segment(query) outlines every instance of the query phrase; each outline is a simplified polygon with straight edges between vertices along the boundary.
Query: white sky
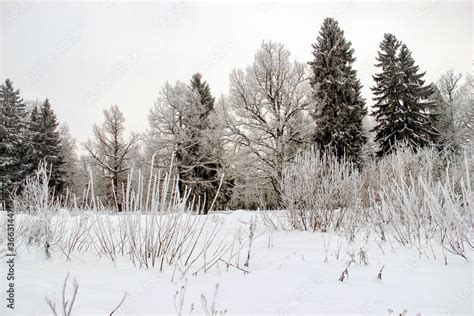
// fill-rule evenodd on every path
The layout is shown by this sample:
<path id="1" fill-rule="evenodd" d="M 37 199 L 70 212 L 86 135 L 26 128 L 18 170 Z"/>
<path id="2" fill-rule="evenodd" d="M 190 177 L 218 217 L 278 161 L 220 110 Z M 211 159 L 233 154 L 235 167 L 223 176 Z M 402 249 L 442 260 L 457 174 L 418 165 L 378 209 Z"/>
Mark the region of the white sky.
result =
<path id="1" fill-rule="evenodd" d="M 256 3 L 176 2 L 120 2 L 112 0 L 104 2 L 45 2 L 41 1 L 7 2 L 0 0 L 1 23 L 0 28 L 0 81 L 10 78 L 25 100 L 49 98 L 61 122 L 68 124 L 74 137 L 82 142 L 92 135 L 92 124 L 102 121 L 102 110 L 116 103 L 126 115 L 128 130 L 142 131 L 148 126 L 147 115 L 165 81 L 181 80 L 188 82 L 192 74 L 199 71 L 209 83 L 216 98 L 222 93 L 227 93 L 229 73 L 234 67 L 245 67 L 252 62 L 254 54 L 262 40 L 280 41 L 286 45 L 295 59 L 305 63 L 311 59 L 311 44 L 315 42 L 323 19 L 329 16 L 335 17 L 345 32 L 346 38 L 352 42 L 357 60 L 355 65 L 364 88 L 363 92 L 368 104 L 372 104 L 370 88 L 373 84 L 372 76 L 376 71 L 374 64 L 378 46 L 385 32 L 391 32 L 408 45 L 421 69 L 427 72 L 426 81 L 436 81 L 441 73 L 451 68 L 458 72 L 470 72 L 472 63 L 472 5 L 470 1 L 458 2 L 423 1 L 407 2 L 351 2 L 280 3 L 262 2 Z"/>

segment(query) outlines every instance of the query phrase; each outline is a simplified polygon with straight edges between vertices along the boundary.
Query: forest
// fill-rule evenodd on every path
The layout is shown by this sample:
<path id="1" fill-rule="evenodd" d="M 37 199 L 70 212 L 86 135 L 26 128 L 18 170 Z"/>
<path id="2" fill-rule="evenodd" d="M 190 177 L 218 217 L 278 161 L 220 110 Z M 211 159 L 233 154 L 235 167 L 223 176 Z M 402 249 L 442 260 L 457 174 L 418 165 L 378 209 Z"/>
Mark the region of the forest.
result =
<path id="1" fill-rule="evenodd" d="M 169 170 L 178 177 L 180 195 L 189 189 L 199 201 L 203 212 L 207 213 L 214 198 L 216 209 L 274 209 L 284 207 L 282 184 L 285 165 L 292 164 L 299 153 L 316 148 L 322 153 L 328 153 L 338 160 L 345 159 L 360 170 L 383 157 L 392 154 L 402 143 L 415 151 L 432 147 L 440 155 L 460 155 L 472 147 L 474 111 L 472 103 L 472 75 L 447 71 L 434 83 L 424 83 L 424 73 L 413 59 L 410 49 L 392 34 L 384 34 L 378 53 L 374 51 L 374 62 L 380 71 L 373 75 L 373 82 L 363 83 L 371 86 L 374 104 L 370 111 L 360 92 L 362 85 L 353 66 L 357 55 L 336 20 L 327 17 L 313 46 L 313 58 L 307 62 L 292 61 L 285 45 L 265 40 L 255 53 L 254 62 L 245 69 L 235 69 L 230 75 L 230 92 L 216 100 L 203 74 L 195 73 L 188 82 L 164 83 L 148 115 L 148 127 L 145 133 L 126 132 L 126 119 L 117 104 L 105 109 L 103 119 L 92 127 L 94 137 L 85 143 L 77 144 L 64 123 L 59 122 L 54 113 L 54 105 L 48 100 L 24 101 L 10 78 L 1 85 L 0 100 L 0 163 L 1 195 L 3 203 L 11 202 L 12 194 L 21 194 L 26 178 L 34 176 L 41 162 L 49 167 L 49 185 L 55 196 L 65 204 L 88 205 L 94 197 L 105 207 L 119 211 L 123 209 L 125 188 L 130 187 L 136 190 L 139 185 L 139 172 L 147 179 L 153 159 L 152 173 Z M 92 181 L 95 192 L 90 192 Z M 82 154 L 78 158 L 78 146 Z"/>

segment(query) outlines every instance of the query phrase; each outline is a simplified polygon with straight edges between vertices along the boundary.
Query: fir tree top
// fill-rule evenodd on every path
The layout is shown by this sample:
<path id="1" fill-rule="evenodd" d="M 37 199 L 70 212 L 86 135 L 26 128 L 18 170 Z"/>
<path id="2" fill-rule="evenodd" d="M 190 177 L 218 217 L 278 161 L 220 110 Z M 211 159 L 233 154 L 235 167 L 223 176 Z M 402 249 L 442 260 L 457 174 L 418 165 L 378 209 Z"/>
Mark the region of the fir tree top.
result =
<path id="1" fill-rule="evenodd" d="M 336 78 L 345 75 L 348 71 L 352 72 L 352 63 L 356 60 L 353 56 L 354 51 L 351 47 L 351 42 L 346 40 L 344 36 L 344 32 L 339 26 L 338 22 L 332 18 L 326 18 L 324 21 L 319 33 L 316 44 L 312 44 L 314 60 L 308 63 L 311 67 L 314 75 L 311 79 L 311 85 L 313 86 L 317 84 L 321 78 L 325 78 L 332 77 Z"/>
<path id="2" fill-rule="evenodd" d="M 208 111 L 211 111 L 214 107 L 214 103 L 215 99 L 212 95 L 210 89 L 210 88 L 207 82 L 202 80 L 202 75 L 199 73 L 197 73 L 192 76 L 191 83 L 191 88 L 197 92 L 199 94 L 200 98 L 200 102 L 203 107 Z"/>

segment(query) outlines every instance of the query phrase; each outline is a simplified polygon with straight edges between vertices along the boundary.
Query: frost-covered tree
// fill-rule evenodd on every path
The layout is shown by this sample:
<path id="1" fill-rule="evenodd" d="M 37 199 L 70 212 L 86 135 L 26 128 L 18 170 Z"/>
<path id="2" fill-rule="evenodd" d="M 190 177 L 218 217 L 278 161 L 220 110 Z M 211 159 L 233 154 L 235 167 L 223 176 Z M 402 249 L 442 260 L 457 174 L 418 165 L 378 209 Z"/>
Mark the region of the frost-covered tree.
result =
<path id="1" fill-rule="evenodd" d="M 126 183 L 126 175 L 131 166 L 128 164 L 130 148 L 137 142 L 139 136 L 133 133 L 126 141 L 124 136 L 125 128 L 125 117 L 117 105 L 112 105 L 109 110 L 104 110 L 105 121 L 100 125 L 93 125 L 94 139 L 87 141 L 84 145 L 85 150 L 89 153 L 96 168 L 102 171 L 103 177 L 106 181 L 105 185 L 107 189 L 106 198 L 110 206 L 115 206 L 119 212 L 122 210 L 123 203 L 122 188 Z"/>
<path id="2" fill-rule="evenodd" d="M 208 212 L 219 186 L 225 167 L 223 160 L 223 147 L 221 143 L 220 129 L 214 108 L 214 98 L 211 94 L 209 86 L 202 78 L 201 74 L 194 74 L 189 86 L 179 81 L 173 85 L 166 83 L 162 89 L 159 97 L 149 115 L 150 135 L 153 151 L 169 157 L 174 156 L 173 164 L 179 176 L 179 187 L 182 194 L 187 189 L 191 189 L 191 194 L 197 198 L 204 212 Z M 217 207 L 224 207 L 230 197 L 232 184 L 232 180 L 226 176 L 216 199 Z"/>
<path id="3" fill-rule="evenodd" d="M 440 77 L 435 87 L 433 95 L 433 100 L 436 104 L 436 112 L 438 115 L 436 127 L 440 134 L 439 142 L 442 147 L 458 152 L 466 141 L 466 129 L 470 124 L 464 124 L 473 118 L 473 110 L 469 111 L 469 102 L 471 89 L 469 89 L 469 75 L 464 78 L 467 79 L 463 82 L 463 76 L 459 73 L 455 74 L 453 70 L 449 70 Z"/>
<path id="4" fill-rule="evenodd" d="M 434 104 L 432 111 L 436 118 L 433 122 L 435 128 L 439 133 L 439 134 L 434 145 L 438 146 L 441 149 L 448 149 L 452 151 L 457 151 L 458 147 L 457 142 L 455 138 L 454 119 L 454 109 L 449 104 L 442 94 L 437 84 L 433 84 L 433 92 L 429 98 Z"/>
<path id="5" fill-rule="evenodd" d="M 178 81 L 173 84 L 166 82 L 161 89 L 158 97 L 149 113 L 149 128 L 147 140 L 146 149 L 149 156 L 153 154 L 159 158 L 159 166 L 165 168 L 171 163 L 171 158 L 175 156 L 181 145 L 185 141 L 184 128 L 189 115 L 190 117 L 189 109 L 197 108 L 194 104 L 198 103 L 198 95 L 183 82 Z M 178 162 L 174 161 L 175 167 Z"/>
<path id="6" fill-rule="evenodd" d="M 456 134 L 460 141 L 462 147 L 471 146 L 471 149 L 474 145 L 474 100 L 473 96 L 474 86 L 474 79 L 473 75 L 468 73 L 464 77 L 464 81 L 460 87 L 458 92 L 459 94 L 457 99 L 455 103 L 455 109 L 454 114 L 455 128 Z"/>
<path id="7" fill-rule="evenodd" d="M 202 80 L 202 75 L 198 73 L 192 76 L 190 84 L 191 89 L 198 94 L 199 100 L 196 104 L 196 114 L 192 117 L 186 130 L 187 136 L 186 142 L 182 148 L 182 164 L 186 169 L 182 170 L 182 181 L 191 188 L 192 192 L 201 196 L 205 196 L 204 212 L 207 213 L 216 194 L 219 189 L 221 175 L 224 170 L 225 166 L 223 159 L 224 149 L 221 140 L 221 127 L 217 119 L 215 108 L 215 99 L 212 95 L 208 83 Z M 221 185 L 219 194 L 216 200 L 218 206 L 225 206 L 230 198 L 232 193 L 233 180 L 227 175 L 223 180 Z"/>
<path id="8" fill-rule="evenodd" d="M 354 51 L 350 42 L 345 39 L 344 33 L 337 21 L 332 18 L 326 18 L 323 23 L 316 43 L 312 45 L 314 58 L 309 64 L 312 70 L 310 82 L 315 109 L 313 114 L 316 124 L 314 139 L 321 149 L 329 149 L 339 158 L 344 156 L 356 163 L 361 163 L 361 151 L 367 140 L 363 124 L 363 120 L 367 112 L 365 101 L 361 95 L 361 84 L 357 77 L 357 72 L 353 68 L 353 63 L 357 60 L 353 57 Z"/>
<path id="9" fill-rule="evenodd" d="M 0 203 L 7 203 L 10 199 L 10 195 L 15 188 L 19 185 L 26 175 L 27 169 L 25 163 L 26 143 L 27 145 L 25 122 L 26 115 L 25 106 L 18 90 L 14 89 L 12 81 L 7 79 L 4 84 L 0 84 Z"/>
<path id="10" fill-rule="evenodd" d="M 410 50 L 392 34 L 385 34 L 384 39 L 381 43 L 376 66 L 382 71 L 374 76 L 375 85 L 372 89 L 375 101 L 373 115 L 378 123 L 373 130 L 376 134 L 375 139 L 379 146 L 377 154 L 381 156 L 392 151 L 396 142 L 403 141 L 415 147 L 422 147 L 434 143 L 439 134 L 435 128 L 435 103 L 429 99 L 434 92 L 432 85 L 425 85 L 423 78 L 426 73 L 419 73 L 419 68 L 412 57 Z"/>
<path id="11" fill-rule="evenodd" d="M 71 193 L 76 194 L 79 198 L 82 194 L 82 189 L 84 188 L 85 184 L 80 175 L 79 161 L 77 156 L 76 147 L 76 140 L 72 136 L 69 130 L 69 127 L 65 124 L 60 124 L 58 131 L 60 136 L 61 146 L 61 155 L 64 161 L 62 168 L 64 172 L 64 187 L 69 189 Z"/>
<path id="12" fill-rule="evenodd" d="M 280 185 L 284 163 L 293 158 L 297 151 L 307 140 L 308 123 L 307 119 L 308 93 L 309 86 L 307 78 L 307 69 L 304 64 L 290 61 L 290 53 L 283 44 L 271 42 L 263 42 L 255 55 L 254 62 L 245 71 L 240 69 L 234 70 L 230 76 L 230 94 L 229 99 L 222 112 L 226 115 L 225 121 L 227 125 L 228 139 L 233 148 L 252 168 L 244 171 L 253 177 L 261 179 L 270 184 L 276 195 L 276 200 L 273 206 L 281 206 L 281 192 Z"/>
<path id="13" fill-rule="evenodd" d="M 59 131 L 59 123 L 48 99 L 47 99 L 38 107 L 33 107 L 31 112 L 28 131 L 29 137 L 29 147 L 27 157 L 28 159 L 29 173 L 32 174 L 36 171 L 40 163 L 46 163 L 49 170 L 50 183 L 48 184 L 54 189 L 56 194 L 61 194 L 64 188 L 65 178 L 64 159 L 61 144 L 61 139 Z"/>

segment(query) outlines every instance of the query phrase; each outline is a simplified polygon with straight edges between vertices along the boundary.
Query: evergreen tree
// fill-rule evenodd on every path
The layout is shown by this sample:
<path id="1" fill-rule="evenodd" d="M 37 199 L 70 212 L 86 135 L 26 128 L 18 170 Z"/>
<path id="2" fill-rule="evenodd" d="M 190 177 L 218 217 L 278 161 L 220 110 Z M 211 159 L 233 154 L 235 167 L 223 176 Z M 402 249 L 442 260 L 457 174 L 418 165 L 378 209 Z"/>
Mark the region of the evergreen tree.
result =
<path id="1" fill-rule="evenodd" d="M 49 185 L 54 188 L 56 194 L 60 194 L 64 188 L 65 180 L 64 159 L 61 144 L 61 137 L 59 131 L 59 123 L 48 99 L 46 99 L 41 106 L 33 108 L 30 114 L 29 131 L 30 140 L 29 144 L 30 148 L 28 157 L 30 173 L 34 173 L 40 163 L 45 162 L 50 170 L 50 181 Z"/>
<path id="2" fill-rule="evenodd" d="M 361 85 L 357 77 L 357 72 L 353 68 L 354 59 L 353 55 L 354 51 L 351 47 L 351 43 L 345 39 L 343 30 L 339 26 L 337 21 L 331 18 L 325 18 L 316 43 L 312 45 L 314 59 L 309 64 L 312 70 L 312 74 L 310 82 L 313 92 L 315 107 L 314 118 L 316 122 L 316 128 L 314 139 L 321 149 L 332 149 L 338 158 L 345 156 L 353 162 L 360 163 L 361 148 L 367 141 L 363 126 L 363 119 L 367 112 L 365 101 L 361 96 Z"/>
<path id="3" fill-rule="evenodd" d="M 431 85 L 425 86 L 423 78 L 425 73 L 419 73 L 419 68 L 415 63 L 407 46 L 398 41 L 392 34 L 386 34 L 380 46 L 376 66 L 381 68 L 382 72 L 373 76 L 376 85 L 372 89 L 375 95 L 375 110 L 372 114 L 378 123 L 373 130 L 376 134 L 376 140 L 379 145 L 378 155 L 381 156 L 391 151 L 396 142 L 403 141 L 415 147 L 421 147 L 434 143 L 438 134 L 434 126 L 436 121 L 434 102 L 429 100 L 434 91 Z"/>
<path id="4" fill-rule="evenodd" d="M 219 188 L 220 180 L 223 168 L 223 148 L 220 142 L 219 135 L 213 119 L 215 114 L 214 105 L 215 99 L 212 95 L 208 83 L 202 80 L 202 75 L 198 73 L 192 76 L 190 84 L 191 89 L 198 95 L 198 102 L 192 103 L 195 108 L 191 108 L 185 123 L 185 135 L 184 140 L 177 152 L 177 159 L 180 160 L 180 167 L 181 191 L 186 186 L 191 189 L 191 193 L 202 198 L 206 198 L 202 206 L 205 213 L 209 211 L 211 205 Z M 232 184 L 232 180 L 226 179 L 221 187 L 219 195 L 216 201 L 219 206 L 225 205 L 230 198 Z"/>
<path id="5" fill-rule="evenodd" d="M 4 84 L 0 85 L 0 203 L 8 203 L 10 199 L 10 195 L 25 177 L 26 171 L 23 158 L 24 157 L 26 141 L 25 138 L 25 106 L 21 97 L 19 90 L 15 90 L 11 81 L 7 79 Z"/>

